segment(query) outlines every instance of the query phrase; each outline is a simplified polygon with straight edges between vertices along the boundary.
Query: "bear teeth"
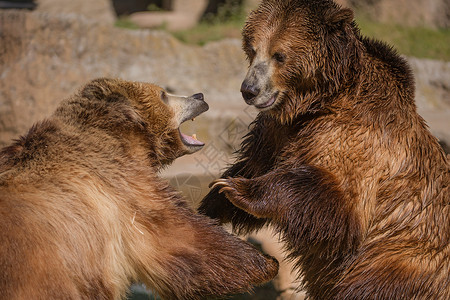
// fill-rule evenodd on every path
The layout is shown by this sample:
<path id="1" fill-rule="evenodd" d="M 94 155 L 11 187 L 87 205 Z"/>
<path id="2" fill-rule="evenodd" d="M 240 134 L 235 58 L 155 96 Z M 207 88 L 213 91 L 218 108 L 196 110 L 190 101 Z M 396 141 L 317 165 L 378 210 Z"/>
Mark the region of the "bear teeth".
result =
<path id="1" fill-rule="evenodd" d="M 193 134 L 192 137 L 193 139 L 197 140 L 197 138 L 196 134 Z"/>

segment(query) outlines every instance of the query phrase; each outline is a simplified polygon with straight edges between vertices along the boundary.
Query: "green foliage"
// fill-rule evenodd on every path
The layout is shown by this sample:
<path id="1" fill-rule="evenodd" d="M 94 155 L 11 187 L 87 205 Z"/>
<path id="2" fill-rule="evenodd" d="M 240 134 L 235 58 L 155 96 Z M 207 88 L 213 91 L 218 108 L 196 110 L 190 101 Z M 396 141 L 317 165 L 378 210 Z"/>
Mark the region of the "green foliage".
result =
<path id="1" fill-rule="evenodd" d="M 423 58 L 440 59 L 438 60 L 450 61 L 450 29 L 435 29 L 420 27 L 407 27 L 395 24 L 387 24 L 377 23 L 367 18 L 356 18 L 363 35 L 383 41 L 395 47 L 399 53 L 409 56 Z"/>
<path id="2" fill-rule="evenodd" d="M 147 11 L 165 11 L 162 8 L 153 3 L 151 5 L 150 3 L 147 7 Z"/>
<path id="3" fill-rule="evenodd" d="M 220 40 L 226 38 L 241 38 L 241 30 L 245 22 L 246 14 L 240 0 L 228 0 L 219 7 L 217 14 L 212 14 L 212 13 L 205 15 L 197 26 L 191 29 L 172 32 L 172 33 L 176 38 L 185 43 L 192 44 L 203 45 L 209 42 Z"/>
<path id="4" fill-rule="evenodd" d="M 213 24 L 217 24 L 231 22 L 243 22 L 245 19 L 245 15 L 242 3 L 242 0 L 227 0 L 219 6 L 216 14 L 209 13 L 202 18 L 202 22 Z"/>
<path id="5" fill-rule="evenodd" d="M 228 22 L 217 24 L 212 24 L 208 22 L 202 22 L 192 29 L 172 32 L 172 33 L 176 38 L 185 43 L 190 44 L 203 45 L 209 42 L 223 39 L 228 38 L 241 38 L 241 29 L 243 24 L 232 22 Z"/>
<path id="6" fill-rule="evenodd" d="M 139 29 L 139 26 L 138 26 L 134 23 L 128 18 L 123 16 L 124 17 L 119 17 L 116 21 L 114 25 L 116 27 L 127 29 Z"/>
<path id="7" fill-rule="evenodd" d="M 395 24 L 388 24 L 378 23 L 371 20 L 363 14 L 357 14 L 357 22 L 363 35 L 383 41 L 393 46 L 397 49 L 400 54 L 422 58 L 427 58 L 450 61 L 450 29 L 435 29 L 420 27 L 408 27 Z M 220 7 L 217 14 L 212 14 L 205 16 L 199 24 L 191 29 L 171 32 L 176 38 L 185 43 L 190 44 L 203 45 L 209 42 L 220 40 L 226 38 L 241 38 L 241 31 L 246 19 L 246 13 L 239 0 L 229 0 Z M 126 18 L 121 18 L 115 22 L 117 27 L 132 29 L 139 28 Z M 157 29 L 165 30 L 165 26 L 163 26 Z"/>

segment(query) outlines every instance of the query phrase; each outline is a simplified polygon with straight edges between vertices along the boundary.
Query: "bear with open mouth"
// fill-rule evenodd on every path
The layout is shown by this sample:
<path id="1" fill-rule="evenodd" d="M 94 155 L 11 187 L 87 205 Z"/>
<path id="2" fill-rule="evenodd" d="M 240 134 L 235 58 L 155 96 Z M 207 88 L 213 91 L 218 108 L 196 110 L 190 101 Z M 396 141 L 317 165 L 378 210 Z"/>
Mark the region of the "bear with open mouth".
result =
<path id="1" fill-rule="evenodd" d="M 118 299 L 125 296 L 129 283 L 140 280 L 164 299 L 199 299 L 209 295 L 218 296 L 245 291 L 274 277 L 279 269 L 276 260 L 257 251 L 253 246 L 231 235 L 206 217 L 196 214 L 179 194 L 158 176 L 158 171 L 178 157 L 198 151 L 204 144 L 194 137 L 182 134 L 179 125 L 209 109 L 201 93 L 187 97 L 171 95 L 158 86 L 147 83 L 102 78 L 90 82 L 75 95 L 62 102 L 52 116 L 32 126 L 28 133 L 0 151 L 0 299 Z"/>

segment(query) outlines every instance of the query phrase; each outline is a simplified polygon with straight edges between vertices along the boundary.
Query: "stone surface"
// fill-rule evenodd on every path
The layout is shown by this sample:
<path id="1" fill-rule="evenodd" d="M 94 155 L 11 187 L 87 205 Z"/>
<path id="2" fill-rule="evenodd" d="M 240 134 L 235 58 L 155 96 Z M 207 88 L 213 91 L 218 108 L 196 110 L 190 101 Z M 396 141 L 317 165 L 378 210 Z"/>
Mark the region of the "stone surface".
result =
<path id="1" fill-rule="evenodd" d="M 156 12 L 152 11 L 144 12 L 137 12 L 130 15 L 130 20 L 142 28 L 149 28 L 163 26 L 170 30 L 183 30 L 191 28 L 197 24 L 204 12 L 207 6 L 207 0 L 173 0 L 172 9 L 171 11 L 163 12 Z"/>
<path id="2" fill-rule="evenodd" d="M 342 5 L 353 8 L 360 12 L 369 14 L 374 20 L 382 22 L 400 24 L 406 26 L 422 26 L 434 28 L 450 28 L 450 1 L 446 0 L 367 0 L 335 0 Z"/>
<path id="3" fill-rule="evenodd" d="M 450 62 L 445 62 L 433 60 L 412 58 L 408 59 L 415 75 L 416 87 L 416 102 L 418 111 L 428 124 L 433 134 L 448 145 L 450 145 Z"/>
<path id="4" fill-rule="evenodd" d="M 4 145 L 19 134 L 23 134 L 33 123 L 52 112 L 61 99 L 75 92 L 82 84 L 91 79 L 104 76 L 119 77 L 130 80 L 148 81 L 160 84 L 174 93 L 191 94 L 202 91 L 211 105 L 212 116 L 225 107 L 230 110 L 219 114 L 221 118 L 228 116 L 234 116 L 234 112 L 244 106 L 240 99 L 239 87 L 245 71 L 245 64 L 239 41 L 235 40 L 213 43 L 203 47 L 193 47 L 182 44 L 169 35 L 159 31 L 132 31 L 94 23 L 76 15 L 54 16 L 37 12 L 11 11 L 0 11 L 0 44 L 2 45 L 0 55 L 0 100 L 0 144 Z"/>
<path id="5" fill-rule="evenodd" d="M 81 15 L 90 20 L 102 23 L 109 24 L 113 24 L 116 18 L 113 8 L 111 0 L 37 0 L 36 3 L 38 4 L 37 11 L 52 14 L 74 14 Z"/>

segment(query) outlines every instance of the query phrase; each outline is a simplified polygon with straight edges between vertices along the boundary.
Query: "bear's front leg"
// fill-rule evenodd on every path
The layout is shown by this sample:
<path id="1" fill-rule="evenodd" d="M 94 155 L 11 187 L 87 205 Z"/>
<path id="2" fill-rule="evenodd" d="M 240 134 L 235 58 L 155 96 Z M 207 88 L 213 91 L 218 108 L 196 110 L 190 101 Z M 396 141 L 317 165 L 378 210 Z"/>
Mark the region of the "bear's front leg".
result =
<path id="1" fill-rule="evenodd" d="M 292 248 L 299 249 L 312 244 L 326 243 L 337 250 L 353 248 L 359 237 L 360 225 L 351 200 L 341 191 L 332 174 L 322 169 L 313 166 L 306 165 L 293 169 L 276 169 L 261 176 L 249 179 L 237 177 L 216 180 L 212 183 L 212 187 L 218 189 L 237 207 L 258 218 L 269 219 L 284 235 Z"/>
<path id="2" fill-rule="evenodd" d="M 234 231 L 243 234 L 245 234 L 262 227 L 266 223 L 265 219 L 257 218 L 234 205 L 228 200 L 224 193 L 219 193 L 219 188 L 212 188 L 202 201 L 198 209 L 199 213 L 206 215 L 211 218 L 216 219 L 220 224 L 232 222 Z M 223 178 L 243 176 L 250 176 L 246 170 L 247 161 L 243 160 L 231 166 L 222 176 Z"/>
<path id="3" fill-rule="evenodd" d="M 271 203 L 270 196 L 266 195 L 265 187 L 260 184 L 264 184 L 264 181 L 270 178 L 264 178 L 267 176 L 263 176 L 255 179 L 248 179 L 240 177 L 234 178 L 223 178 L 213 181 L 210 185 L 211 189 L 218 188 L 218 193 L 223 193 L 232 204 L 244 211 L 258 218 L 271 218 L 275 215 L 277 215 L 276 203 Z"/>

